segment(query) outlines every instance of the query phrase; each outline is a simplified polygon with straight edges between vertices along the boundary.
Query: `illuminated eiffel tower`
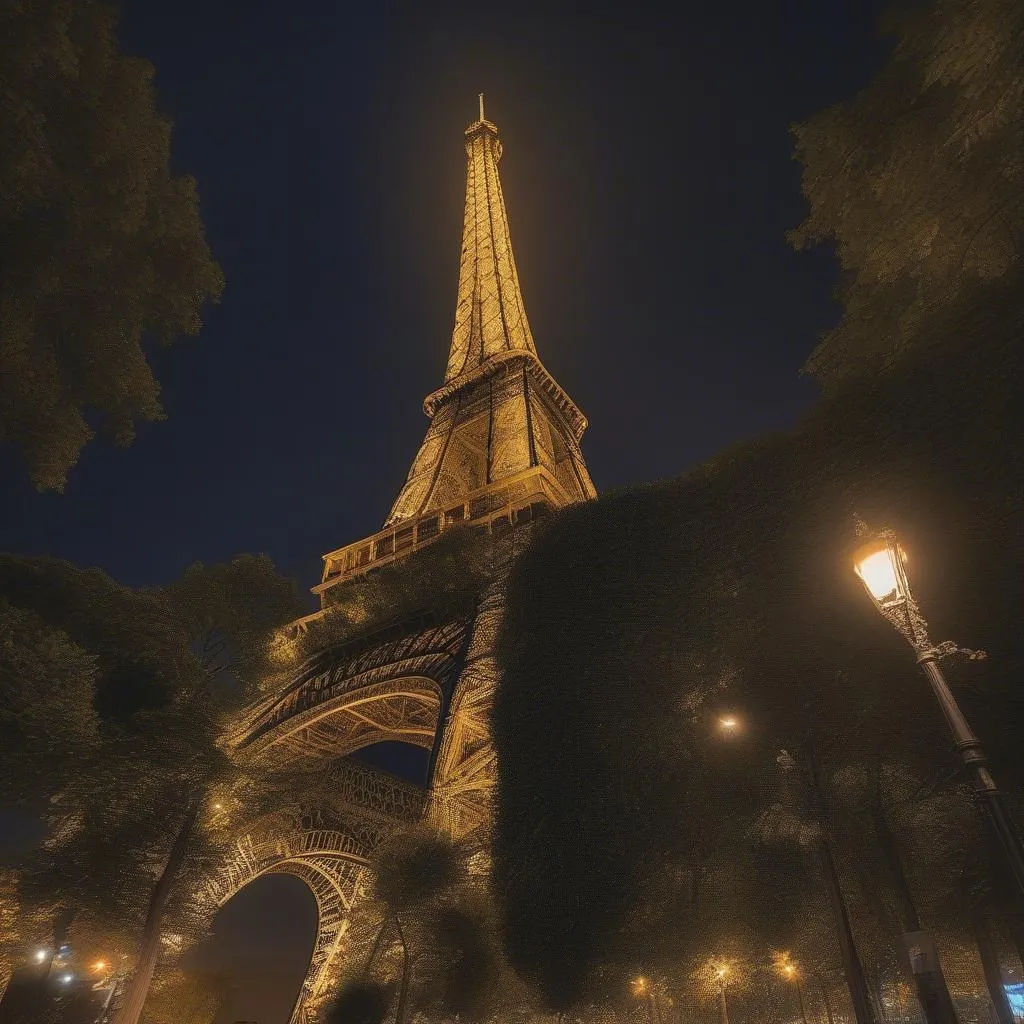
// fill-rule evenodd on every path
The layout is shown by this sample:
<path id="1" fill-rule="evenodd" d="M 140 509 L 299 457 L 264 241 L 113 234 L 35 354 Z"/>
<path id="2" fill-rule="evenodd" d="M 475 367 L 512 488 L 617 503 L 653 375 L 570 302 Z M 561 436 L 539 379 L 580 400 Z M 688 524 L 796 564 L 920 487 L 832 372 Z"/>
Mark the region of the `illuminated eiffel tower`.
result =
<path id="1" fill-rule="evenodd" d="M 502 150 L 496 126 L 485 117 L 481 95 L 479 117 L 466 129 L 467 187 L 455 323 L 444 382 L 423 402 L 430 424 L 400 494 L 379 533 L 325 554 L 320 611 L 294 624 L 290 634 L 308 655 L 310 636 L 330 637 L 330 617 L 340 595 L 374 571 L 413 558 L 455 529 L 474 531 L 489 553 L 489 571 L 469 607 L 435 610 L 405 617 L 321 646 L 242 717 L 228 741 L 233 755 L 241 762 L 268 772 L 322 766 L 337 794 L 329 806 L 287 807 L 239 825 L 234 856 L 211 875 L 196 897 L 207 917 L 255 876 L 286 871 L 305 879 L 319 903 L 319 931 L 308 974 L 291 1020 L 311 1022 L 343 970 L 351 917 L 374 847 L 386 836 L 425 817 L 458 837 L 473 833 L 488 821 L 497 767 L 488 727 L 497 671 L 493 651 L 503 610 L 507 565 L 537 515 L 596 495 L 579 446 L 587 420 L 539 360 L 520 289 L 498 170 Z M 380 741 L 403 741 L 432 751 L 429 786 L 417 787 L 352 761 L 347 756 Z"/>

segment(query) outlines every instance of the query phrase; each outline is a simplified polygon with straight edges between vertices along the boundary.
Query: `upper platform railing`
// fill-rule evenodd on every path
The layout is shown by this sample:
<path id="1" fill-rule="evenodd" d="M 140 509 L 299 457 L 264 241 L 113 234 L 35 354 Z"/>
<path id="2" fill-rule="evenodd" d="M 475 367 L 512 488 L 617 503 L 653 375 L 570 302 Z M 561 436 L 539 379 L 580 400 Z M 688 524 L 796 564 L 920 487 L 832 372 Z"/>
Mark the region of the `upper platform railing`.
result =
<path id="1" fill-rule="evenodd" d="M 464 501 L 442 510 L 434 510 L 414 520 L 402 521 L 369 537 L 324 555 L 324 572 L 322 582 L 311 591 L 320 595 L 335 585 L 405 557 L 435 542 L 449 529 L 464 524 L 491 532 L 497 532 L 549 510 L 570 503 L 564 491 L 549 471 L 542 467 L 534 467 L 506 480 L 469 493 Z"/>

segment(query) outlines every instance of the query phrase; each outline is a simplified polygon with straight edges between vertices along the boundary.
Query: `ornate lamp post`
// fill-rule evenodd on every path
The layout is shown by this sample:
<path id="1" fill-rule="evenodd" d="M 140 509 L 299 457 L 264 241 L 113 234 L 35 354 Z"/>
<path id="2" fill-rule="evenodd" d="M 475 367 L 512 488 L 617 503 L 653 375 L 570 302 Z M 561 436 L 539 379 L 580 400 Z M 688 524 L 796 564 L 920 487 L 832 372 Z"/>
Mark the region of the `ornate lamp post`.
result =
<path id="1" fill-rule="evenodd" d="M 989 771 L 981 743 L 968 724 L 939 666 L 939 660 L 947 655 L 959 653 L 973 659 L 985 658 L 984 653 L 960 648 L 949 640 L 934 646 L 928 635 L 927 624 L 911 591 L 906 571 L 906 555 L 893 531 L 887 530 L 872 533 L 865 524 L 859 522 L 857 531 L 863 540 L 853 557 L 855 570 L 880 614 L 908 641 L 938 701 L 964 765 L 971 777 L 977 797 L 998 840 L 1020 895 L 1024 897 L 1024 848 L 1003 804 L 1001 796 Z"/>

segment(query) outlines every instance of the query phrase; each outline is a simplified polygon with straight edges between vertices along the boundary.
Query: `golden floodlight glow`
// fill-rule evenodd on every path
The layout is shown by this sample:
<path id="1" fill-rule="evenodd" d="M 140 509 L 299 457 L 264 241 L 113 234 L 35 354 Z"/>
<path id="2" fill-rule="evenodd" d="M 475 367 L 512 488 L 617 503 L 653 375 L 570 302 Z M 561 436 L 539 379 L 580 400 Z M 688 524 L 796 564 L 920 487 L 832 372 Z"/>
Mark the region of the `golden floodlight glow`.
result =
<path id="1" fill-rule="evenodd" d="M 99 959 L 93 966 L 94 970 L 101 971 L 105 969 L 107 965 L 105 961 Z"/>
<path id="2" fill-rule="evenodd" d="M 647 989 L 647 979 L 641 976 L 634 979 L 632 983 L 632 988 L 633 994 L 639 996 L 644 994 Z"/>
<path id="3" fill-rule="evenodd" d="M 738 726 L 738 720 L 733 716 L 727 715 L 719 718 L 719 724 L 723 731 L 727 732 L 732 732 L 736 730 Z"/>
<path id="4" fill-rule="evenodd" d="M 36 962 L 42 962 L 46 959 L 48 951 L 45 949 L 38 949 L 35 955 Z"/>

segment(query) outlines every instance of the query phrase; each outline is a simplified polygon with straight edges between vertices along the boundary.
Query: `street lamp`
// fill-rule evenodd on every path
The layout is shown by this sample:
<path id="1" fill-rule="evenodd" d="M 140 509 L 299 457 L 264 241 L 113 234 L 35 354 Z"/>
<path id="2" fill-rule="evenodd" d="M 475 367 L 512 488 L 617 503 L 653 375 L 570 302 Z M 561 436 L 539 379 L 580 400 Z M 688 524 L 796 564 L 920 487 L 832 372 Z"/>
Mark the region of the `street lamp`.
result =
<path id="1" fill-rule="evenodd" d="M 730 1024 L 729 1020 L 726 990 L 730 972 L 728 965 L 724 964 L 720 964 L 715 968 L 714 975 L 716 980 L 721 1024 Z"/>
<path id="2" fill-rule="evenodd" d="M 808 1024 L 804 994 L 800 974 L 795 965 L 789 960 L 787 955 L 783 954 L 778 958 L 776 966 L 779 972 L 786 980 L 795 982 L 798 996 L 798 1000 L 803 1024 Z"/>
<path id="3" fill-rule="evenodd" d="M 648 1012 L 648 1016 L 650 1024 L 656 1024 L 656 1020 L 654 1000 L 654 994 L 647 978 L 640 976 L 632 980 L 631 987 L 633 995 L 639 999 L 646 999 Z"/>
<path id="4" fill-rule="evenodd" d="M 739 721 L 734 715 L 728 714 L 720 717 L 718 723 L 721 730 L 726 736 L 731 736 L 735 734 L 739 727 Z"/>
<path id="5" fill-rule="evenodd" d="M 853 556 L 854 567 L 877 610 L 909 643 L 936 696 L 964 765 L 971 777 L 975 791 L 1002 849 L 1019 892 L 1024 897 L 1024 848 L 1003 804 L 1001 796 L 989 771 L 980 740 L 973 732 L 959 707 L 938 663 L 941 658 L 951 654 L 963 654 L 972 659 L 985 658 L 984 652 L 965 650 L 949 640 L 934 646 L 930 641 L 926 622 L 911 591 L 906 570 L 907 557 L 893 530 L 873 532 L 862 522 L 858 522 L 856 531 L 863 540 Z"/>

